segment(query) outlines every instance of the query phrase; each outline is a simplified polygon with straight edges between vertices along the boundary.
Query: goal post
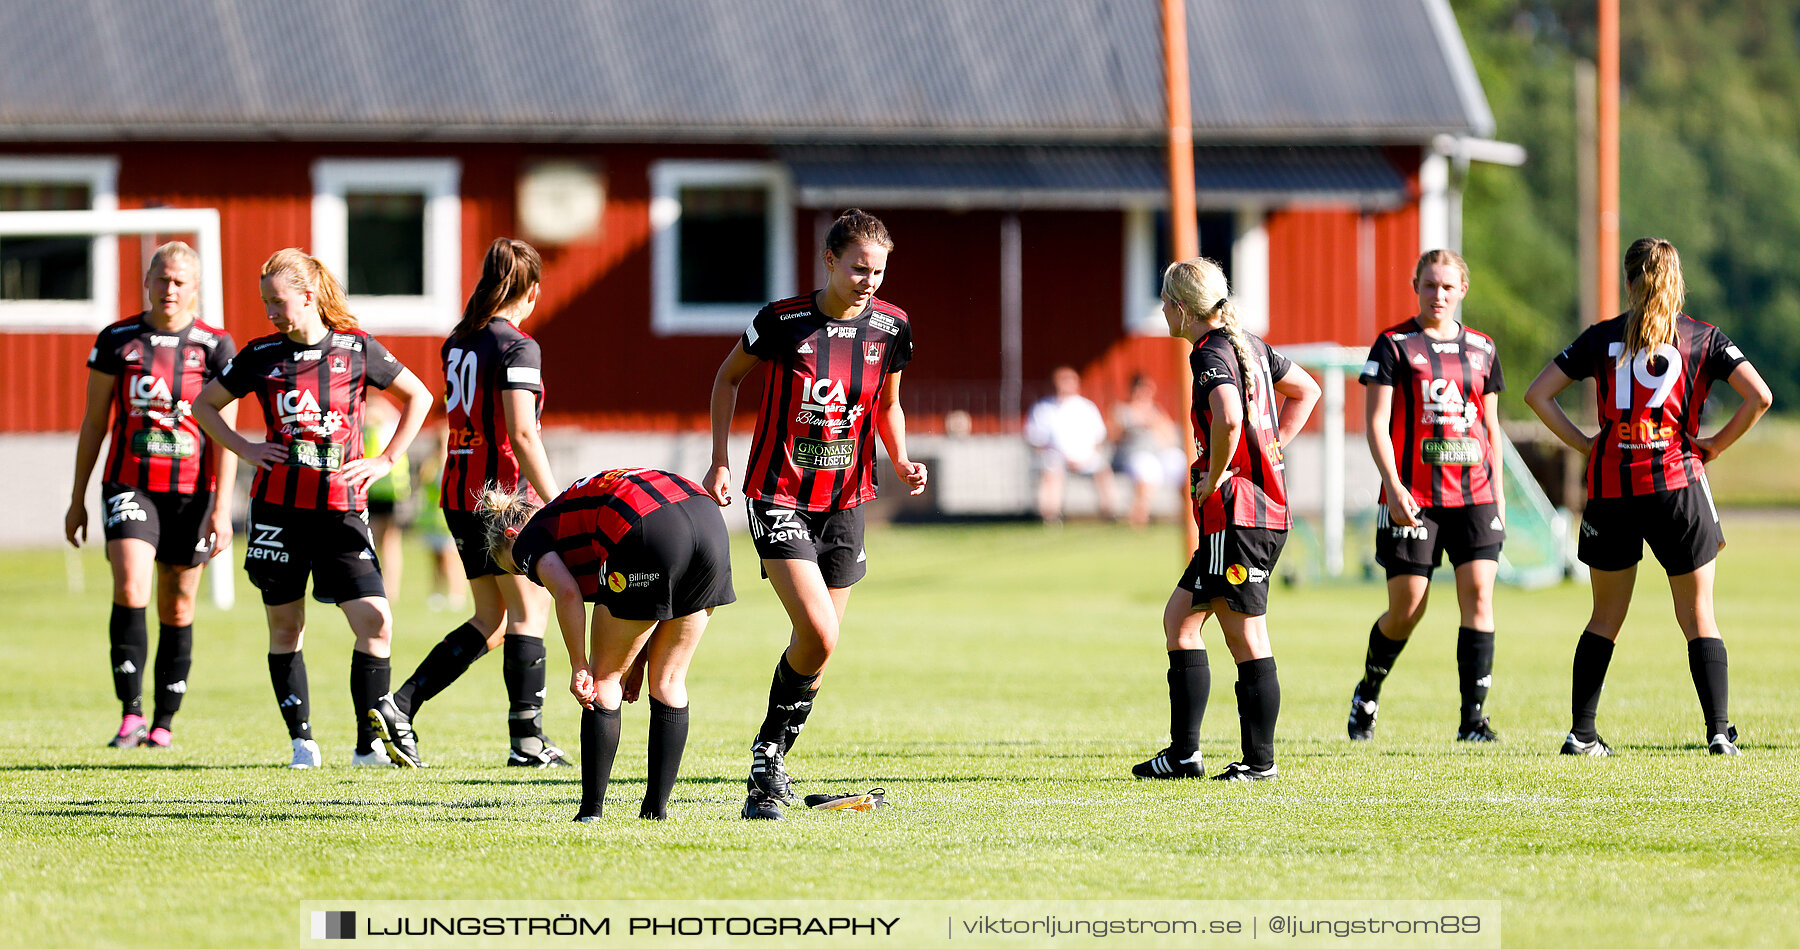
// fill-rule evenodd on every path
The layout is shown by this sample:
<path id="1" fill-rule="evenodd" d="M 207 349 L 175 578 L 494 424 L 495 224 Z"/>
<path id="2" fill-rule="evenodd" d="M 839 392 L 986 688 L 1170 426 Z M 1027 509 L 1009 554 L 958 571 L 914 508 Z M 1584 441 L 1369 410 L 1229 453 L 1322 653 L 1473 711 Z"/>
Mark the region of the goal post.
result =
<path id="1" fill-rule="evenodd" d="M 153 208 L 145 209 L 0 212 L 0 237 L 103 237 L 166 234 L 195 234 L 201 266 L 201 313 L 217 325 L 223 325 L 224 298 L 220 215 L 216 208 Z M 217 552 L 215 560 L 223 558 L 226 568 L 208 571 L 210 596 L 217 606 L 228 609 L 235 601 L 234 572 L 229 568 L 231 553 L 229 546 Z M 102 299 L 95 302 L 105 312 L 115 301 Z M 96 332 L 105 324 L 90 327 Z"/>

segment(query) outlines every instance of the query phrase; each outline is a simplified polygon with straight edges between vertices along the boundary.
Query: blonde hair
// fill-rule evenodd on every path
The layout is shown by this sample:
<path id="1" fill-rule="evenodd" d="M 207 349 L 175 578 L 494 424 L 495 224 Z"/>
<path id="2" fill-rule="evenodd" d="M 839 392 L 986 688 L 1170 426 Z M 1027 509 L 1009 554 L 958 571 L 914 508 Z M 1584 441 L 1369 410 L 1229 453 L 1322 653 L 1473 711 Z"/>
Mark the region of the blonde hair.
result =
<path id="1" fill-rule="evenodd" d="M 490 558 L 498 563 L 498 554 L 512 543 L 506 532 L 520 530 L 543 506 L 531 500 L 528 485 L 522 482 L 514 489 L 508 489 L 492 481 L 485 483 L 475 503 L 474 513 L 483 530 L 484 541 Z"/>
<path id="2" fill-rule="evenodd" d="M 1251 399 L 1256 377 L 1251 369 L 1254 359 L 1254 354 L 1241 327 L 1239 315 L 1229 297 L 1227 280 L 1220 266 L 1209 258 L 1196 258 L 1171 263 L 1164 271 L 1161 294 L 1165 299 L 1182 304 L 1197 317 L 1216 317 L 1236 355 L 1242 381 L 1241 386 L 1247 405 Z"/>
<path id="3" fill-rule="evenodd" d="M 1427 266 L 1448 264 L 1457 268 L 1464 286 L 1469 283 L 1469 269 L 1464 259 L 1454 251 L 1446 249 L 1434 249 L 1423 254 L 1416 263 L 1413 281 L 1415 287 Z"/>
<path id="4" fill-rule="evenodd" d="M 349 311 L 342 285 L 321 261 L 297 248 L 284 248 L 271 255 L 261 269 L 261 277 L 283 276 L 292 288 L 314 292 L 316 307 L 325 326 L 334 331 L 357 329 L 359 324 L 355 316 Z"/>
<path id="5" fill-rule="evenodd" d="M 1624 268 L 1630 300 L 1625 318 L 1624 351 L 1627 356 L 1676 341 L 1676 321 L 1685 297 L 1685 286 L 1677 250 L 1671 243 L 1663 239 L 1644 237 L 1632 242 L 1624 256 Z"/>
<path id="6" fill-rule="evenodd" d="M 165 266 L 170 262 L 184 262 L 195 270 L 195 284 L 198 285 L 201 262 L 198 254 L 191 246 L 179 240 L 167 242 L 157 247 L 150 259 L 146 268 L 145 280 L 147 285 L 151 275 L 159 265 Z"/>

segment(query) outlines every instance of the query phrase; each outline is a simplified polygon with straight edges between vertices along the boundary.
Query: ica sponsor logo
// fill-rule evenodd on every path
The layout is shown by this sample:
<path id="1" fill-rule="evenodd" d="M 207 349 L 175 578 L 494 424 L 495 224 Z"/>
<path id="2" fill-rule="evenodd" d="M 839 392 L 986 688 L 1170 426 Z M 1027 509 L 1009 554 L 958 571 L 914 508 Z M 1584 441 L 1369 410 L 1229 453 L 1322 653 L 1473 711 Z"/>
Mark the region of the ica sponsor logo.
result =
<path id="1" fill-rule="evenodd" d="M 1422 379 L 1421 383 L 1423 406 L 1422 424 L 1442 424 L 1457 432 L 1466 432 L 1474 423 L 1479 411 L 1479 403 L 1465 401 L 1463 393 L 1454 380 L 1436 379 Z"/>
<path id="2" fill-rule="evenodd" d="M 295 417 L 310 414 L 315 416 L 319 414 L 319 405 L 315 394 L 308 390 L 285 390 L 276 392 L 274 396 L 278 413 L 283 416 L 282 421 L 292 421 Z"/>
<path id="3" fill-rule="evenodd" d="M 802 398 L 802 410 L 826 414 L 843 410 L 847 405 L 846 389 L 843 383 L 826 377 L 815 378 L 803 375 Z"/>
<path id="4" fill-rule="evenodd" d="M 150 375 L 137 375 L 130 382 L 130 397 L 135 405 L 166 405 L 171 399 L 171 392 L 165 379 Z"/>

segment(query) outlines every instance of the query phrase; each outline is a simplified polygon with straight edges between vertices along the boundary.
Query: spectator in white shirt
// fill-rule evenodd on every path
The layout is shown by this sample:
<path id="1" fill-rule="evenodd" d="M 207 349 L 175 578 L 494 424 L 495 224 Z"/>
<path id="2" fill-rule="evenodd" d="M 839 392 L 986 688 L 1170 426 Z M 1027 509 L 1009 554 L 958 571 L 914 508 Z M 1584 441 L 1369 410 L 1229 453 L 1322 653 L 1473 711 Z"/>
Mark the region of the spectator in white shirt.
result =
<path id="1" fill-rule="evenodd" d="M 1062 518 L 1064 486 L 1068 474 L 1086 475 L 1093 479 L 1101 514 L 1108 519 L 1113 518 L 1113 494 L 1112 475 L 1106 455 L 1107 428 L 1103 416 L 1095 404 L 1080 394 L 1080 377 L 1072 367 L 1060 366 L 1051 373 L 1056 393 L 1039 401 L 1031 409 L 1025 425 L 1025 439 L 1036 451 L 1039 469 L 1038 502 L 1040 516 L 1047 523 L 1059 523 Z"/>

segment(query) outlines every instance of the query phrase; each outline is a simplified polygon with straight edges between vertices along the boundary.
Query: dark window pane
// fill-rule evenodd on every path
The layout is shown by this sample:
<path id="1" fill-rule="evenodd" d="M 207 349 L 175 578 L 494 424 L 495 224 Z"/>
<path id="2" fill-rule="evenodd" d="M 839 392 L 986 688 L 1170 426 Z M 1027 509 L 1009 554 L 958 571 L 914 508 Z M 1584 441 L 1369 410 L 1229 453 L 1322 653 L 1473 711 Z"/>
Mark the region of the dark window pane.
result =
<path id="1" fill-rule="evenodd" d="M 1236 215 L 1232 212 L 1211 211 L 1198 213 L 1198 233 L 1200 244 L 1200 256 L 1211 259 L 1220 265 L 1229 280 L 1232 273 L 1232 250 L 1236 235 Z M 1174 259 L 1169 213 L 1165 211 L 1157 211 L 1154 216 L 1153 228 L 1154 238 L 1154 271 L 1149 277 L 1151 296 L 1160 296 L 1162 272 Z"/>
<path id="2" fill-rule="evenodd" d="M 345 195 L 348 222 L 347 247 L 348 255 L 347 292 L 359 295 L 394 295 L 417 296 L 424 294 L 425 229 L 424 224 L 425 196 L 418 193 L 384 193 L 350 192 Z"/>
<path id="3" fill-rule="evenodd" d="M 91 239 L 77 237 L 7 237 L 0 241 L 0 300 L 84 300 L 92 298 L 89 267 Z M 13 182 L 0 184 L 0 211 L 67 210 L 85 210 L 91 207 L 90 189 L 86 184 Z"/>
<path id="4" fill-rule="evenodd" d="M 763 187 L 716 188 L 696 187 L 680 189 L 681 214 L 678 225 L 679 271 L 679 301 L 685 304 L 729 303 L 754 305 L 767 301 L 768 236 L 767 229 L 769 192 Z"/>

